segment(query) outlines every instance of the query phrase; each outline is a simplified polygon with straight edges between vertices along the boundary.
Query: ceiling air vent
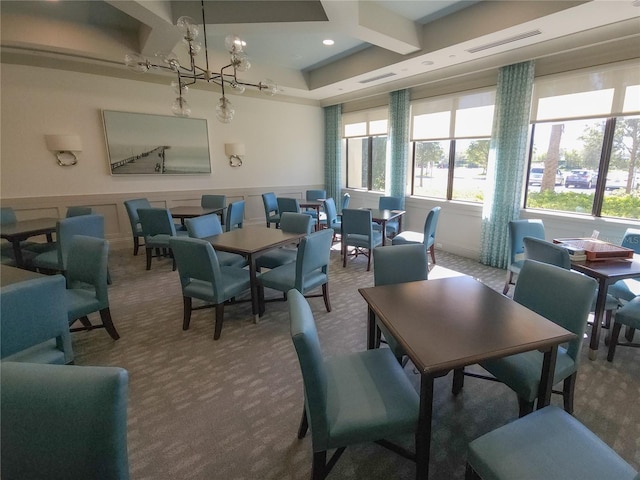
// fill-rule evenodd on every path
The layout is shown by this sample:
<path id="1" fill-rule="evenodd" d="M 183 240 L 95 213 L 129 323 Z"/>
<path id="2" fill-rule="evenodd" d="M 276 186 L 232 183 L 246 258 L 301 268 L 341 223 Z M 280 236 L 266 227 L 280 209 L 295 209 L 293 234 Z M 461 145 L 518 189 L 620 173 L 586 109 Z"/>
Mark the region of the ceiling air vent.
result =
<path id="1" fill-rule="evenodd" d="M 493 42 L 475 47 L 465 50 L 470 53 L 474 53 L 492 48 L 510 43 L 527 38 L 538 35 L 542 33 L 540 30 L 536 29 L 531 31 L 522 33 L 517 35 Z"/>
<path id="2" fill-rule="evenodd" d="M 360 84 L 364 84 L 379 80 L 393 76 L 397 75 L 396 74 L 392 72 L 384 74 L 374 77 L 373 77 L 359 81 Z"/>

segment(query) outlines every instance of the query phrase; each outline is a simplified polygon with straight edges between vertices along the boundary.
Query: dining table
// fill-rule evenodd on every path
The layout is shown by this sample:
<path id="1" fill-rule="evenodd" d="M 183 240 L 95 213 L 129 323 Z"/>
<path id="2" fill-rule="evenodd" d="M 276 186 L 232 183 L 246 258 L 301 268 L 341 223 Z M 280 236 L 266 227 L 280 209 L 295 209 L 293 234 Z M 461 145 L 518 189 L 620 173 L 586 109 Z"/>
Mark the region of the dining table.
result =
<path id="1" fill-rule="evenodd" d="M 260 305 L 258 297 L 258 278 L 255 259 L 268 250 L 293 243 L 306 235 L 301 233 L 286 232 L 280 229 L 272 229 L 265 226 L 251 225 L 246 226 L 216 235 L 202 238 L 211 243 L 215 250 L 225 251 L 242 255 L 246 257 L 249 268 L 250 276 L 252 311 L 255 322 L 264 314 L 264 305 Z"/>
<path id="2" fill-rule="evenodd" d="M 204 207 L 198 206 L 190 206 L 186 205 L 184 206 L 177 206 L 169 209 L 171 216 L 180 220 L 181 224 L 184 225 L 187 218 L 193 218 L 205 215 L 212 214 L 217 214 L 221 216 L 224 209 L 223 207 L 215 208 Z M 221 224 L 224 224 L 223 219 L 221 219 Z"/>
<path id="3" fill-rule="evenodd" d="M 324 202 L 324 199 L 320 199 L 316 200 L 299 200 L 299 206 L 303 209 L 311 209 L 315 210 L 316 216 L 317 221 L 315 225 L 315 231 L 319 230 L 321 227 L 320 220 L 321 208 Z"/>
<path id="4" fill-rule="evenodd" d="M 0 238 L 5 239 L 11 243 L 13 248 L 14 258 L 17 266 L 21 268 L 25 267 L 21 246 L 21 242 L 31 237 L 41 235 L 45 235 L 48 242 L 52 242 L 52 235 L 56 230 L 56 226 L 59 218 L 38 218 L 36 219 L 22 220 L 12 223 L 5 224 L 0 226 Z"/>
<path id="5" fill-rule="evenodd" d="M 443 278 L 358 289 L 368 306 L 367 348 L 375 348 L 377 331 L 376 318 L 384 325 L 404 350 L 413 363 L 420 376 L 420 395 L 419 418 L 415 436 L 416 452 L 416 479 L 428 480 L 434 391 L 434 380 L 458 369 L 494 358 L 498 358 L 533 350 L 545 352 L 540 376 L 537 409 L 548 405 L 550 401 L 558 345 L 575 338 L 574 334 L 469 276 L 458 275 Z"/>
<path id="6" fill-rule="evenodd" d="M 633 258 L 612 258 L 604 260 L 588 261 L 571 261 L 571 267 L 572 269 L 595 279 L 598 283 L 598 290 L 596 300 L 594 315 L 589 344 L 589 349 L 588 356 L 591 361 L 597 358 L 599 343 L 600 332 L 605 311 L 608 287 L 618 281 L 630 278 L 640 278 L 640 255 L 634 253 Z"/>
<path id="7" fill-rule="evenodd" d="M 386 226 L 387 222 L 398 219 L 398 233 L 402 232 L 402 218 L 406 211 L 400 210 L 375 209 L 371 208 L 366 208 L 372 212 L 372 221 L 381 225 L 381 231 L 383 232 L 382 239 L 382 246 L 386 245 Z"/>
<path id="8" fill-rule="evenodd" d="M 45 277 L 46 275 L 40 273 L 25 269 L 7 265 L 0 265 L 0 287 L 4 287 L 19 282 Z"/>

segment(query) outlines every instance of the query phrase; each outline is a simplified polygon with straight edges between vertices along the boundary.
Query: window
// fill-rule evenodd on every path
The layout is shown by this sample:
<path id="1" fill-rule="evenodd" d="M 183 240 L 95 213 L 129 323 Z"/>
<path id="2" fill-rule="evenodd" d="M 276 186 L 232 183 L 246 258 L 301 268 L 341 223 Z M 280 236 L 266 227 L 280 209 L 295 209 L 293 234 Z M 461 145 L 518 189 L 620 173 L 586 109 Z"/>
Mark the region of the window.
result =
<path id="1" fill-rule="evenodd" d="M 490 138 L 492 128 L 495 97 L 495 91 L 483 91 L 481 92 L 468 92 L 451 97 L 418 101 L 412 104 L 413 171 L 411 191 L 412 195 L 451 199 L 482 203 L 484 196 Z"/>
<path id="2" fill-rule="evenodd" d="M 343 115 L 343 134 L 346 146 L 347 172 L 347 187 L 384 192 L 385 188 L 387 164 L 387 108 L 359 112 L 347 113 Z"/>
<path id="3" fill-rule="evenodd" d="M 640 75 L 636 64 L 615 66 L 603 72 L 587 71 L 537 80 L 534 89 L 529 167 L 525 204 L 526 208 L 538 208 L 589 215 L 640 219 L 640 158 L 640 118 L 637 114 L 640 110 Z"/>

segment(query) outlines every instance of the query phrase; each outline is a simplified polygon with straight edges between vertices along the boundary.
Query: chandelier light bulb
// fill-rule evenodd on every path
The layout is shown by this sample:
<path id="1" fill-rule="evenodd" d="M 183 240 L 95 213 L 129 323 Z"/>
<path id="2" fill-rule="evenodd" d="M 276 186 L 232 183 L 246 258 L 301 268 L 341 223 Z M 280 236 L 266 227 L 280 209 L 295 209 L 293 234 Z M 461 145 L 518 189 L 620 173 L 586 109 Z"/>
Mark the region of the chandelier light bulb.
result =
<path id="1" fill-rule="evenodd" d="M 183 96 L 188 93 L 189 89 L 188 86 L 183 83 L 177 81 L 173 81 L 172 80 L 171 85 L 175 93 L 179 95 L 179 96 Z"/>
<path id="2" fill-rule="evenodd" d="M 231 102 L 225 97 L 221 97 L 216 107 L 216 116 L 219 121 L 223 123 L 229 123 L 232 121 L 235 111 L 232 106 Z"/>
<path id="3" fill-rule="evenodd" d="M 246 43 L 240 39 L 237 35 L 228 35 L 225 39 L 225 46 L 230 53 L 238 53 L 243 52 Z"/>
<path id="4" fill-rule="evenodd" d="M 199 30 L 198 26 L 196 22 L 193 18 L 186 16 L 182 16 L 177 19 L 176 25 L 184 34 L 186 39 L 192 40 L 196 38 L 199 34 Z"/>
<path id="5" fill-rule="evenodd" d="M 231 53 L 231 62 L 236 70 L 244 72 L 250 69 L 251 65 L 248 55 L 244 52 Z"/>
<path id="6" fill-rule="evenodd" d="M 260 88 L 265 94 L 269 96 L 273 96 L 277 93 L 278 89 L 277 85 L 273 80 L 269 79 L 264 79 L 260 84 Z"/>
<path id="7" fill-rule="evenodd" d="M 202 44 L 199 42 L 189 42 L 188 46 L 189 50 L 191 56 L 197 56 L 200 52 L 202 49 Z"/>
<path id="8" fill-rule="evenodd" d="M 191 109 L 186 100 L 182 97 L 178 97 L 172 104 L 172 111 L 174 115 L 182 117 L 189 117 L 191 114 Z"/>
<path id="9" fill-rule="evenodd" d="M 139 73 L 143 73 L 149 70 L 151 65 L 148 60 L 144 57 L 136 53 L 129 53 L 125 55 L 125 65 L 131 70 Z"/>
<path id="10" fill-rule="evenodd" d="M 238 82 L 233 82 L 231 85 L 231 86 L 236 94 L 240 95 L 244 93 L 245 91 L 245 86 L 237 83 Z"/>

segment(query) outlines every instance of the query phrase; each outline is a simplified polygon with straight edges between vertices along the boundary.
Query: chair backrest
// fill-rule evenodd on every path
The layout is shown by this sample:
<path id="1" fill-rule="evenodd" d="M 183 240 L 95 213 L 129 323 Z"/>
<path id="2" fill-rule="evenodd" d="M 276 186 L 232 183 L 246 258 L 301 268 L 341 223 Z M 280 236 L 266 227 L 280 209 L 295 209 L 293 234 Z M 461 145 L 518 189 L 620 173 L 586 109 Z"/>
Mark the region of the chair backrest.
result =
<path id="1" fill-rule="evenodd" d="M 370 210 L 364 209 L 345 209 L 342 213 L 342 226 L 343 234 L 345 237 L 352 234 L 356 234 L 368 236 L 370 240 L 373 234 L 372 219 L 372 214 Z"/>
<path id="2" fill-rule="evenodd" d="M 243 200 L 230 203 L 227 208 L 226 227 L 226 232 L 237 228 L 242 228 L 244 219 L 245 201 Z"/>
<path id="3" fill-rule="evenodd" d="M 67 208 L 66 214 L 66 218 L 83 215 L 89 215 L 93 213 L 93 211 L 92 207 L 82 206 L 72 206 Z"/>
<path id="4" fill-rule="evenodd" d="M 350 195 L 349 193 L 345 193 L 343 196 L 342 202 L 341 209 L 345 209 L 349 207 L 350 201 Z"/>
<path id="5" fill-rule="evenodd" d="M 140 198 L 123 201 L 129 218 L 132 231 L 135 234 L 142 234 L 142 232 L 138 212 L 138 208 L 152 208 L 150 202 L 145 198 Z"/>
<path id="6" fill-rule="evenodd" d="M 281 216 L 285 212 L 301 213 L 299 202 L 299 200 L 295 198 L 282 197 L 278 197 L 277 200 L 278 210 Z"/>
<path id="7" fill-rule="evenodd" d="M 187 229 L 189 237 L 196 238 L 202 238 L 220 234 L 224 232 L 223 231 L 219 218 L 217 214 L 211 214 L 207 215 L 204 215 L 197 217 L 185 219 L 185 225 Z"/>
<path id="8" fill-rule="evenodd" d="M 635 253 L 640 254 L 640 229 L 627 228 L 622 241 L 621 246 L 632 249 Z"/>
<path id="9" fill-rule="evenodd" d="M 310 234 L 312 229 L 312 217 L 306 214 L 289 212 L 284 212 L 281 217 L 280 224 L 281 231 L 292 233 Z"/>
<path id="10" fill-rule="evenodd" d="M 41 361 L 47 363 L 60 361 L 64 363 L 70 363 L 74 358 L 65 302 L 65 279 L 61 274 L 23 281 L 0 288 L 0 358 L 5 358 L 55 338 L 57 350 L 64 353 L 53 358 L 30 359 L 26 357 L 29 361 Z"/>
<path id="11" fill-rule="evenodd" d="M 379 198 L 379 204 L 378 208 L 382 210 L 386 209 L 387 210 L 399 210 L 403 208 L 404 198 L 400 197 L 387 196 L 383 196 Z"/>
<path id="12" fill-rule="evenodd" d="M 103 239 L 81 235 L 76 235 L 71 239 L 70 250 L 68 254 L 66 274 L 67 282 L 67 288 L 72 289 L 84 289 L 88 284 L 94 287 L 96 299 L 100 302 L 99 310 L 109 306 L 108 289 L 108 255 L 109 245 L 107 241 Z"/>
<path id="13" fill-rule="evenodd" d="M 441 207 L 437 206 L 430 210 L 425 220 L 424 229 L 424 238 L 423 242 L 425 247 L 428 248 L 434 244 L 437 225 L 441 209 Z"/>
<path id="14" fill-rule="evenodd" d="M 337 217 L 337 212 L 335 202 L 333 198 L 327 198 L 324 202 L 324 209 L 326 216 L 327 227 L 332 229 L 332 226 L 338 224 Z"/>
<path id="15" fill-rule="evenodd" d="M 2 434 L 1 450 L 2 458 L 2 477 L 8 479 L 64 478 L 72 480 L 125 480 L 129 478 L 127 439 L 128 372 L 122 368 L 66 365 L 46 365 L 23 363 L 2 362 L 0 380 L 1 384 Z"/>
<path id="16" fill-rule="evenodd" d="M 545 240 L 532 237 L 524 237 L 523 241 L 524 245 L 525 258 L 532 260 L 557 266 L 568 270 L 571 269 L 571 262 L 569 254 L 567 250 L 559 245 Z"/>
<path id="17" fill-rule="evenodd" d="M 533 237 L 541 239 L 545 239 L 545 232 L 542 220 L 536 219 L 526 219 L 524 220 L 520 220 L 510 221 L 508 225 L 509 243 L 509 264 L 513 263 L 518 260 L 517 256 L 524 254 L 524 248 L 523 237 Z"/>
<path id="18" fill-rule="evenodd" d="M 206 208 L 226 208 L 226 195 L 213 195 L 203 194 L 201 198 L 201 207 Z"/>
<path id="19" fill-rule="evenodd" d="M 17 217 L 13 208 L 9 207 L 0 207 L 0 225 L 12 224 L 17 222 Z"/>
<path id="20" fill-rule="evenodd" d="M 577 361 L 581 346 L 597 284 L 595 280 L 587 276 L 557 266 L 526 259 L 518 277 L 513 296 L 514 300 L 551 321 L 576 334 L 577 338 L 569 342 L 567 352 L 573 359 Z"/>
<path id="21" fill-rule="evenodd" d="M 403 283 L 428 279 L 428 263 L 426 250 L 422 244 L 403 244 L 405 245 L 387 246 L 376 247 L 373 251 L 374 265 L 374 282 L 376 286 Z"/>
<path id="22" fill-rule="evenodd" d="M 265 211 L 266 218 L 268 218 L 272 212 L 276 214 L 278 213 L 278 204 L 277 199 L 275 193 L 271 192 L 266 193 L 262 194 L 262 198 Z"/>
<path id="23" fill-rule="evenodd" d="M 330 261 L 330 253 L 333 237 L 333 231 L 329 229 L 324 229 L 306 236 L 301 241 L 298 247 L 296 262 L 296 274 L 295 287 L 300 291 L 304 291 L 307 276 L 319 269 L 325 274 L 327 274 Z"/>
<path id="24" fill-rule="evenodd" d="M 67 269 L 67 261 L 70 250 L 72 238 L 77 235 L 83 235 L 97 238 L 104 239 L 104 219 L 103 215 L 97 214 L 91 214 L 89 215 L 83 215 L 62 219 L 58 221 L 56 230 L 57 238 L 58 262 L 63 271 Z"/>
<path id="25" fill-rule="evenodd" d="M 142 232 L 145 237 L 152 237 L 156 235 L 164 235 L 175 236 L 176 234 L 175 226 L 170 213 L 168 209 L 162 208 L 138 208 L 137 212 L 138 212 L 140 223 L 142 227 Z"/>
<path id="26" fill-rule="evenodd" d="M 299 291 L 292 289 L 287 293 L 290 321 L 290 332 L 300 365 L 303 381 L 305 396 L 305 403 L 312 435 L 313 444 L 325 445 L 328 437 L 327 398 L 327 373 L 313 315 L 307 301 Z"/>
<path id="27" fill-rule="evenodd" d="M 321 190 L 317 189 L 315 190 L 306 190 L 306 200 L 311 201 L 313 201 L 327 198 L 326 191 L 327 190 Z"/>
<path id="28" fill-rule="evenodd" d="M 218 304 L 225 300 L 224 291 L 224 284 L 222 272 L 216 253 L 211 244 L 205 240 L 198 239 L 187 237 L 173 237 L 170 241 L 170 245 L 175 259 L 179 274 L 182 288 L 186 287 L 194 280 L 211 283 L 214 296 Z"/>

